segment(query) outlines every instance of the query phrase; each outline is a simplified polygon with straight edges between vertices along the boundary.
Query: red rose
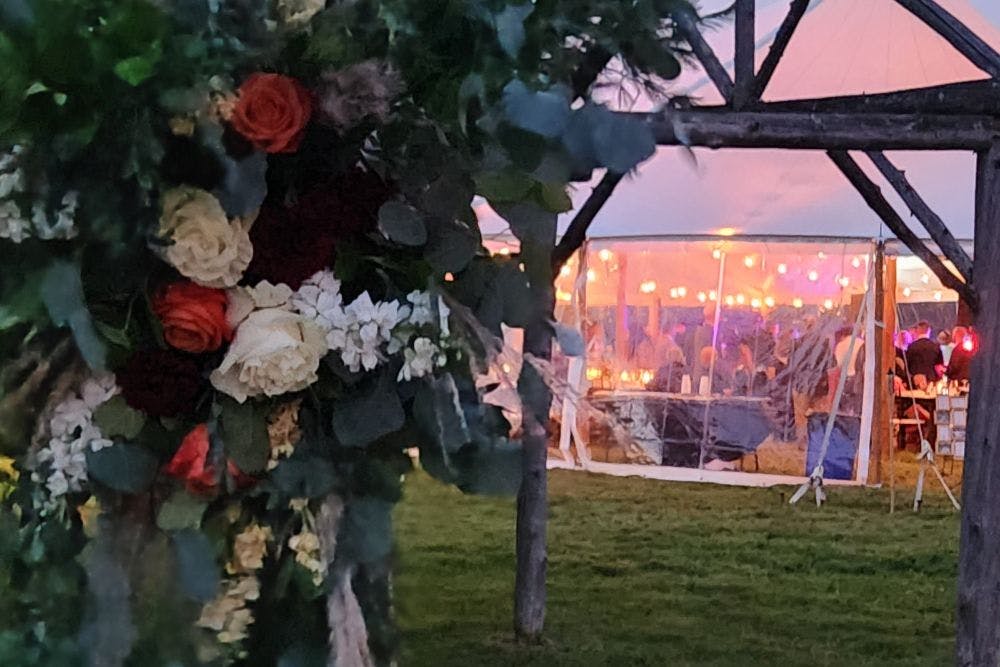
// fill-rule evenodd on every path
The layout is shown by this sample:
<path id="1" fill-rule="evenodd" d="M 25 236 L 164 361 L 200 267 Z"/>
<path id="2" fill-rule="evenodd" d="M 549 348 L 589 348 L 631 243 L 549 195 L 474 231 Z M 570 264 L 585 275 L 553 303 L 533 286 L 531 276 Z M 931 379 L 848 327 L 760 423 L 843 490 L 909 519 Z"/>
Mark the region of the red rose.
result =
<path id="1" fill-rule="evenodd" d="M 313 102 L 310 92 L 296 80 L 282 75 L 270 73 L 258 73 L 250 76 L 239 89 L 239 98 L 234 108 L 230 122 L 234 129 L 267 153 L 291 153 L 297 150 L 312 112 Z"/>
<path id="2" fill-rule="evenodd" d="M 174 348 L 187 352 L 196 353 L 209 352 L 219 349 L 223 342 L 231 339 L 232 332 L 226 318 L 227 297 L 223 290 L 204 287 L 190 281 L 171 283 L 160 290 L 153 299 L 153 310 L 161 321 L 166 342 Z"/>
<path id="3" fill-rule="evenodd" d="M 210 445 L 208 428 L 206 424 L 199 424 L 185 436 L 179 448 L 171 460 L 163 469 L 165 474 L 185 482 L 186 487 L 190 493 L 202 495 L 214 491 L 218 483 L 218 478 L 214 467 L 207 463 Z"/>

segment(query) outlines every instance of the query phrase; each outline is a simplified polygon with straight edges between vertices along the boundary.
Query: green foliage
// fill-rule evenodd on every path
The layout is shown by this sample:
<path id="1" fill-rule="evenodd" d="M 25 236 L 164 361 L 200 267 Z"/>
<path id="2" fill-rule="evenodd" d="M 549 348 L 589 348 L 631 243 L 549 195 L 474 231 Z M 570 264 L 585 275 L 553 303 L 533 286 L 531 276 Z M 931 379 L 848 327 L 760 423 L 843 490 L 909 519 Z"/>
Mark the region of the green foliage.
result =
<path id="1" fill-rule="evenodd" d="M 68 326 L 72 332 L 78 348 L 84 358 L 92 368 L 99 369 L 105 365 L 106 351 L 103 343 L 98 335 L 88 309 L 84 301 L 83 289 L 79 266 L 59 259 L 50 266 L 43 277 L 41 287 L 41 296 L 52 322 L 59 326 Z"/>
<path id="2" fill-rule="evenodd" d="M 427 242 L 427 233 L 425 225 L 419 214 L 413 207 L 400 202 L 390 201 L 382 205 L 378 214 L 378 222 L 379 228 L 383 235 L 390 240 L 403 245 L 412 246 L 420 246 Z"/>
<path id="3" fill-rule="evenodd" d="M 264 470 L 270 453 L 266 421 L 267 406 L 250 401 L 240 403 L 228 397 L 220 397 L 218 401 L 222 412 L 219 418 L 225 453 L 243 473 L 257 473 Z"/>
<path id="4" fill-rule="evenodd" d="M 194 529 L 188 528 L 171 533 L 171 542 L 176 560 L 176 573 L 181 590 L 191 599 L 200 602 L 207 602 L 215 596 L 218 589 L 220 575 L 213 546 L 205 533 Z"/>
<path id="5" fill-rule="evenodd" d="M 106 437 L 121 437 L 127 440 L 134 440 L 141 432 L 145 424 L 146 419 L 143 413 L 128 406 L 122 396 L 116 396 L 97 408 L 94 413 L 94 421 Z"/>
<path id="6" fill-rule="evenodd" d="M 206 500 L 194 496 L 183 489 L 178 488 L 165 500 L 158 510 L 156 520 L 157 527 L 164 531 L 178 531 L 186 529 L 199 529 L 208 504 Z"/>
<path id="7" fill-rule="evenodd" d="M 159 463 L 155 455 L 146 448 L 137 444 L 120 442 L 96 451 L 88 449 L 86 455 L 88 473 L 92 479 L 115 491 L 128 494 L 136 494 L 141 493 L 150 487 L 156 475 Z"/>
<path id="8" fill-rule="evenodd" d="M 394 372 L 383 369 L 365 380 L 347 396 L 333 403 L 332 422 L 333 430 L 340 444 L 347 447 L 363 447 L 400 430 L 404 425 L 406 416 L 395 386 L 396 382 Z"/>

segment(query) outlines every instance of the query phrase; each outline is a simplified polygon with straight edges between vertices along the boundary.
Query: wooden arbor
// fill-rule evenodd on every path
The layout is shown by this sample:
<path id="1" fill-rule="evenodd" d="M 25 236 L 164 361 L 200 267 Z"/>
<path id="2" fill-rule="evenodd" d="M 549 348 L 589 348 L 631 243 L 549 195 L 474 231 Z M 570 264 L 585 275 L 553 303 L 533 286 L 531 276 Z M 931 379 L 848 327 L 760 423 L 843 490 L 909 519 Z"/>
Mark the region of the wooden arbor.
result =
<path id="1" fill-rule="evenodd" d="M 958 591 L 956 665 L 980 666 L 1000 664 L 1000 415 L 993 406 L 1000 391 L 1000 55 L 933 0 L 895 0 L 991 77 L 987 80 L 874 95 L 811 99 L 766 103 L 760 99 L 808 5 L 808 0 L 794 0 L 759 71 L 754 68 L 754 0 L 735 0 L 735 78 L 731 78 L 700 33 L 693 15 L 675 17 L 679 30 L 726 102 L 722 105 L 668 109 L 640 116 L 653 128 L 658 144 L 724 148 L 822 149 L 887 227 L 973 310 L 981 344 L 973 369 L 964 484 Z M 944 224 L 882 151 L 891 150 L 965 150 L 977 155 L 974 259 L 969 257 Z M 581 244 L 592 221 L 623 175 L 608 172 L 575 217 L 553 253 L 553 265 L 561 265 Z M 954 268 L 953 273 L 905 222 L 849 152 L 864 151 Z"/>

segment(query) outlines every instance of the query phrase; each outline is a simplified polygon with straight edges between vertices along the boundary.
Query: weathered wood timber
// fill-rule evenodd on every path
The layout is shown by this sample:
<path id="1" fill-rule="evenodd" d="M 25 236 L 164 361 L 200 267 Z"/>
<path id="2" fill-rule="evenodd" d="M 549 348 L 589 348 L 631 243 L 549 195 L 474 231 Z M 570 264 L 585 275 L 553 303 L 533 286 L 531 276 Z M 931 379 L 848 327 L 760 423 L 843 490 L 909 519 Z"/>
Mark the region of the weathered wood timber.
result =
<path id="1" fill-rule="evenodd" d="M 733 97 L 733 89 L 734 85 L 728 73 L 697 28 L 695 17 L 686 11 L 679 11 L 674 18 L 682 35 L 689 45 L 711 80 L 727 102 L 731 101 Z"/>
<path id="2" fill-rule="evenodd" d="M 809 0 L 792 0 L 788 13 L 776 32 L 774 40 L 755 78 L 750 95 L 750 100 L 759 100 L 763 94 L 775 71 L 783 55 L 794 32 L 809 6 Z"/>
<path id="3" fill-rule="evenodd" d="M 755 0 L 736 0 L 735 7 L 735 42 L 734 71 L 735 79 L 732 100 L 732 107 L 739 110 L 749 101 L 754 80 L 755 58 Z"/>
<path id="4" fill-rule="evenodd" d="M 611 195 L 624 175 L 609 171 L 595 187 L 585 203 L 580 208 L 562 236 L 553 253 L 553 269 L 556 273 L 561 267 L 585 241 L 588 229 L 593 220 Z"/>

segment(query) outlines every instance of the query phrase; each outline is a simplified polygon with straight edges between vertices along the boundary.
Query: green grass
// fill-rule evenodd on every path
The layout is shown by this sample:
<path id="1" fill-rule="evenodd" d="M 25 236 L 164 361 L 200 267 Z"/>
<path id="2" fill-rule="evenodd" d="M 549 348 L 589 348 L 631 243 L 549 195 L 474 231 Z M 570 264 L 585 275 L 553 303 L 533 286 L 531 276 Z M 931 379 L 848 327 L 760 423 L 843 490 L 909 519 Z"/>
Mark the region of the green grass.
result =
<path id="1" fill-rule="evenodd" d="M 886 492 L 831 488 L 829 504 L 820 510 L 805 502 L 791 508 L 786 502 L 790 489 L 747 489 L 605 477 L 563 471 L 550 474 L 551 506 L 548 615 L 544 642 L 529 647 L 516 643 L 510 633 L 514 568 L 514 500 L 466 497 L 419 474 L 410 477 L 397 516 L 399 563 L 395 592 L 403 638 L 402 665 L 444 667 L 639 665 L 945 665 L 951 663 L 958 522 L 942 495 L 929 496 L 919 516 L 905 509 L 889 516 Z"/>

